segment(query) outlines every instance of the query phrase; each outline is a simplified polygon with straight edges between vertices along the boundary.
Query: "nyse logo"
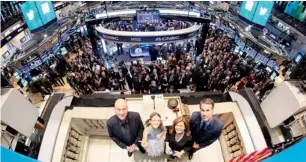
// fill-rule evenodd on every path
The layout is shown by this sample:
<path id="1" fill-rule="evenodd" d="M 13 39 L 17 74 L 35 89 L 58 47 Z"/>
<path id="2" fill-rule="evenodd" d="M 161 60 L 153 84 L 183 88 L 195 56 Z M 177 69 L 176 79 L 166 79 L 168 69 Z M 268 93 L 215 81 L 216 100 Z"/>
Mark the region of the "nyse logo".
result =
<path id="1" fill-rule="evenodd" d="M 170 36 L 168 37 L 157 37 L 155 40 L 156 42 L 161 41 L 169 41 L 178 40 L 179 38 L 179 36 Z"/>
<path id="2" fill-rule="evenodd" d="M 141 38 L 131 38 L 131 41 L 137 42 L 141 42 Z"/>
<path id="3" fill-rule="evenodd" d="M 263 16 L 264 15 L 266 14 L 267 10 L 267 8 L 261 7 L 260 8 L 259 15 Z"/>
<path id="4" fill-rule="evenodd" d="M 41 3 L 41 7 L 44 14 L 46 14 L 50 12 L 50 9 L 48 3 L 47 2 L 42 4 Z"/>
<path id="5" fill-rule="evenodd" d="M 31 10 L 27 13 L 28 18 L 30 21 L 34 19 L 34 12 L 35 11 Z"/>
<path id="6" fill-rule="evenodd" d="M 245 7 L 246 10 L 251 11 L 253 7 L 254 3 L 253 1 L 247 1 Z"/>

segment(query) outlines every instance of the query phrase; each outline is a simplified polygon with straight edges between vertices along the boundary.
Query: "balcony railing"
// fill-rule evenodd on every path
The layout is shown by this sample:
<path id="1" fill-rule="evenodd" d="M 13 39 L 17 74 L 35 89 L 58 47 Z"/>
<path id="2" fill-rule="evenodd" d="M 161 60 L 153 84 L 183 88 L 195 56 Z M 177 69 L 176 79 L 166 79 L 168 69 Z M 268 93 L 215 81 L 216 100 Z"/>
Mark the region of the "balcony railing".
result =
<path id="1" fill-rule="evenodd" d="M 1 32 L 5 31 L 5 30 L 16 23 L 21 20 L 21 21 L 25 21 L 23 19 L 23 17 L 20 13 L 18 14 L 17 14 L 6 20 L 5 22 L 1 21 Z"/>
<path id="2" fill-rule="evenodd" d="M 302 22 L 291 16 L 285 13 L 281 13 L 281 12 L 275 9 L 273 9 L 272 12 L 273 15 L 279 19 L 283 21 L 293 27 L 300 32 L 305 35 L 306 31 L 306 19 Z"/>

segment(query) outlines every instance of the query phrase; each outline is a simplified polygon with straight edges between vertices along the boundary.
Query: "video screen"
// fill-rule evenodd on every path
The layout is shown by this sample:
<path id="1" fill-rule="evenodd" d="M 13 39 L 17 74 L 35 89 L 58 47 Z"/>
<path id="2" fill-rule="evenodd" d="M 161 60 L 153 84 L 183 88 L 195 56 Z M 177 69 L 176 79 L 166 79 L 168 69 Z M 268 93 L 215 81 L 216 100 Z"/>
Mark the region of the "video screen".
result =
<path id="1" fill-rule="evenodd" d="M 8 52 L 6 52 L 1 56 L 5 59 L 7 59 L 10 55 L 11 54 L 7 51 Z"/>
<path id="2" fill-rule="evenodd" d="M 295 59 L 295 63 L 299 63 L 299 62 L 302 58 L 303 56 L 299 54 L 300 55 L 297 55 Z"/>
<path id="3" fill-rule="evenodd" d="M 269 17 L 274 4 L 274 2 L 272 1 L 245 1 L 241 3 L 239 15 L 240 14 L 243 17 L 255 23 L 260 25 L 265 26 Z"/>
<path id="4" fill-rule="evenodd" d="M 255 58 L 255 57 L 257 53 L 257 51 L 256 51 L 252 48 L 247 46 L 244 50 L 247 54 L 247 56 L 249 56 L 253 58 Z"/>
<path id="5" fill-rule="evenodd" d="M 270 77 L 271 80 L 274 80 L 275 79 L 277 75 L 276 76 L 276 72 L 273 72 Z"/>
<path id="6" fill-rule="evenodd" d="M 52 1 L 36 1 L 35 3 L 41 18 L 44 25 L 51 21 L 52 20 L 56 19 L 56 14 L 53 7 Z"/>
<path id="7" fill-rule="evenodd" d="M 160 16 L 160 12 L 157 10 L 139 10 L 136 12 L 137 22 L 137 23 L 146 24 L 155 24 L 159 23 Z"/>
<path id="8" fill-rule="evenodd" d="M 274 3 L 273 1 L 259 1 L 256 8 L 252 22 L 253 22 L 260 25 L 265 26 L 269 18 L 271 11 L 273 7 Z"/>
<path id="9" fill-rule="evenodd" d="M 265 56 L 265 55 L 258 53 L 255 58 L 255 62 L 256 61 L 263 63 L 265 66 L 269 60 L 270 59 Z"/>
<path id="10" fill-rule="evenodd" d="M 38 28 L 46 24 L 52 20 L 56 19 L 56 15 L 54 10 L 53 5 L 51 1 L 30 1 L 23 3 L 21 6 L 22 13 L 25 20 L 26 20 L 27 25 L 31 31 Z"/>
<path id="11" fill-rule="evenodd" d="M 269 67 L 266 67 L 265 70 L 269 73 L 273 72 L 271 71 L 273 70 Z"/>
<path id="12" fill-rule="evenodd" d="M 25 20 L 29 29 L 32 30 L 33 30 L 42 26 L 43 24 L 42 19 L 40 17 L 38 9 L 37 11 L 36 2 L 34 1 L 30 1 L 23 3 L 21 7 L 22 13 Z"/>
<path id="13" fill-rule="evenodd" d="M 306 12 L 306 2 L 300 1 L 290 1 L 287 5 L 284 12 L 297 19 L 302 22 L 305 20 Z"/>
<path id="14" fill-rule="evenodd" d="M 134 47 L 130 48 L 130 55 L 133 57 L 148 56 L 150 56 L 149 51 L 149 47 L 142 47 L 144 46 L 136 48 Z"/>
<path id="15" fill-rule="evenodd" d="M 28 85 L 28 81 L 24 79 L 22 79 L 21 82 L 24 88 L 25 87 Z"/>
<path id="16" fill-rule="evenodd" d="M 26 73 L 30 71 L 32 69 L 27 65 L 23 65 L 25 66 L 21 67 L 20 72 L 22 73 Z"/>

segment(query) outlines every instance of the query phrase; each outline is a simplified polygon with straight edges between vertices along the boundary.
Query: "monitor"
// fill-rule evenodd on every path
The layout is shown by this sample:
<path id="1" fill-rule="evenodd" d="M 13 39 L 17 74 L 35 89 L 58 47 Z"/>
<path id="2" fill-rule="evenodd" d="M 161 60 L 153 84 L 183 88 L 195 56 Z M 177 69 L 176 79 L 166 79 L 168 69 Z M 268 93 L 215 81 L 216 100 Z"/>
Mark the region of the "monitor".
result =
<path id="1" fill-rule="evenodd" d="M 273 71 L 272 70 L 270 67 L 266 67 L 265 69 L 269 74 Z"/>
<path id="2" fill-rule="evenodd" d="M 290 1 L 287 5 L 284 12 L 297 19 L 302 22 L 305 20 L 306 12 L 305 2 L 304 5 L 302 0 L 302 2 L 298 1 Z"/>
<path id="3" fill-rule="evenodd" d="M 270 77 L 271 80 L 274 80 L 275 79 L 277 75 L 276 72 L 273 72 Z"/>
<path id="4" fill-rule="evenodd" d="M 239 14 L 243 17 L 252 22 L 258 24 L 262 26 L 265 26 L 269 18 L 271 11 L 273 7 L 274 3 L 273 1 L 245 1 L 240 5 L 240 9 Z"/>
<path id="5" fill-rule="evenodd" d="M 294 58 L 295 63 L 299 63 L 299 62 L 302 58 L 303 56 L 300 54 L 298 54 L 295 59 Z"/>
<path id="6" fill-rule="evenodd" d="M 21 44 L 25 43 L 27 39 L 26 38 L 25 36 L 21 38 L 20 41 Z"/>
<path id="7" fill-rule="evenodd" d="M 14 72 L 16 73 L 13 73 L 13 76 L 18 80 L 21 78 L 18 72 Z"/>
<path id="8" fill-rule="evenodd" d="M 243 1 L 240 6 L 239 14 L 245 18 L 251 21 L 252 21 L 253 16 L 256 9 L 256 7 L 258 3 L 258 1 Z"/>
<path id="9" fill-rule="evenodd" d="M 155 24 L 159 23 L 160 16 L 160 12 L 157 10 L 139 10 L 136 12 L 137 22 L 137 23 L 150 24 Z"/>
<path id="10" fill-rule="evenodd" d="M 3 54 L 2 55 L 3 59 L 7 59 L 10 55 L 9 51 L 7 51 Z"/>
<path id="11" fill-rule="evenodd" d="M 24 79 L 22 79 L 21 82 L 24 88 L 25 87 L 28 85 L 28 81 Z"/>
<path id="12" fill-rule="evenodd" d="M 271 11 L 273 7 L 274 3 L 273 1 L 259 1 L 257 5 L 256 10 L 253 17 L 252 22 L 253 22 L 260 25 L 265 26 L 269 18 Z"/>
<path id="13" fill-rule="evenodd" d="M 34 1 L 27 1 L 21 5 L 21 10 L 24 18 L 26 22 L 29 29 L 29 30 L 33 30 L 38 28 L 42 26 L 43 24 L 42 20 L 39 14 L 39 12 L 36 6 L 36 2 Z"/>
<path id="14" fill-rule="evenodd" d="M 55 19 L 56 19 L 56 15 L 55 11 L 53 7 L 52 1 L 36 1 L 35 3 L 41 18 L 44 25 Z"/>

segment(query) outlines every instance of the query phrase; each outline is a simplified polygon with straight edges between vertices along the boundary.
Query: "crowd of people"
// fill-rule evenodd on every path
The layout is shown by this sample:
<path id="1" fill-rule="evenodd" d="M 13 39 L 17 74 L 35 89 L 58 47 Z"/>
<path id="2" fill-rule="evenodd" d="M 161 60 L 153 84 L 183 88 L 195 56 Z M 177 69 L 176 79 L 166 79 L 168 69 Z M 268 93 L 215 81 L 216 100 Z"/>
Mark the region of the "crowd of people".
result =
<path id="1" fill-rule="evenodd" d="M 189 24 L 183 21 L 161 19 L 158 24 L 141 24 L 136 22 L 138 21 L 123 21 L 113 22 L 107 23 L 104 27 L 111 30 L 122 31 L 129 31 L 140 32 L 159 31 L 167 31 L 184 29 L 189 27 Z"/>
<path id="2" fill-rule="evenodd" d="M 72 62 L 68 63 L 67 68 L 67 81 L 77 94 L 89 94 L 95 91 L 102 91 L 107 90 L 124 92 L 129 91 L 134 94 L 176 93 L 181 89 L 189 89 L 192 91 L 219 91 L 224 92 L 232 90 L 236 91 L 245 87 L 251 87 L 256 92 L 263 95 L 265 91 L 271 89 L 271 85 L 265 74 L 254 72 L 252 63 L 243 64 L 241 56 L 231 54 L 231 50 L 234 43 L 233 39 L 228 37 L 220 31 L 211 28 L 208 33 L 202 54 L 196 54 L 198 50 L 194 47 L 195 55 L 190 52 L 190 48 L 186 49 L 181 46 L 176 46 L 170 55 L 167 60 L 152 60 L 151 65 L 145 65 L 138 61 L 132 61 L 130 66 L 127 66 L 125 62 L 119 62 L 117 66 L 113 66 L 108 69 L 97 57 L 90 52 L 93 50 L 84 50 L 83 55 L 77 55 Z"/>

